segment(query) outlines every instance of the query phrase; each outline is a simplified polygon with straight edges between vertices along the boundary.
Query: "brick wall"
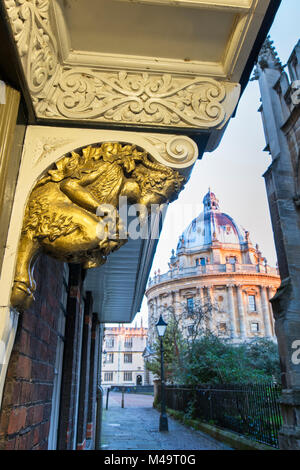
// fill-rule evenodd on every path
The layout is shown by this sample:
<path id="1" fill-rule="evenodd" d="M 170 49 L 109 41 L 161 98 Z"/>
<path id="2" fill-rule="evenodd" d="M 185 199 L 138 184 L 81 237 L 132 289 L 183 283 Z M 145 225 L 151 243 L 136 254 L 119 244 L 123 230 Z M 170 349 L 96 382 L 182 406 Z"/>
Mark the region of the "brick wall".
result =
<path id="1" fill-rule="evenodd" d="M 0 449 L 48 449 L 48 436 L 50 423 L 51 407 L 57 340 L 57 313 L 61 307 L 60 302 L 63 286 L 63 264 L 42 254 L 37 262 L 35 273 L 37 284 L 36 299 L 31 308 L 20 315 L 16 338 L 8 368 L 0 416 Z"/>

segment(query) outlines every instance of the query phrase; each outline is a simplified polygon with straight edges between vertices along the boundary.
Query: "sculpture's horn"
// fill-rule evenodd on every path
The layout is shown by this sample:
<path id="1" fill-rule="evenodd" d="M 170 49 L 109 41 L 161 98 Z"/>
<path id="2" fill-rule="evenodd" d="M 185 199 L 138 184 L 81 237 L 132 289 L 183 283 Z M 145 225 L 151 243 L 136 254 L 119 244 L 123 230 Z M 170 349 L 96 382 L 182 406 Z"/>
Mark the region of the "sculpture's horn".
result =
<path id="1" fill-rule="evenodd" d="M 171 168 L 167 168 L 157 163 L 155 163 L 149 160 L 147 156 L 144 156 L 143 161 L 144 166 L 149 169 L 152 170 L 167 174 L 168 176 L 172 176 L 173 175 L 173 171 Z"/>

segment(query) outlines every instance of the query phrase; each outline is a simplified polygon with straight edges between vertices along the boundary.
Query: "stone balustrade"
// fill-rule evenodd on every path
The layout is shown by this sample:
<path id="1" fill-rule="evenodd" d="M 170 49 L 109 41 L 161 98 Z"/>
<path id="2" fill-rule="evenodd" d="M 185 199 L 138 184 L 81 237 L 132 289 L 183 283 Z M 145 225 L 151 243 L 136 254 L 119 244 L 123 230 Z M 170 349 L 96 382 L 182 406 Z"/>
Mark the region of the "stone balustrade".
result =
<path id="1" fill-rule="evenodd" d="M 148 288 L 159 283 L 167 281 L 171 279 L 178 279 L 188 277 L 204 275 L 208 274 L 231 273 L 235 272 L 240 274 L 247 273 L 247 274 L 252 273 L 254 274 L 257 273 L 274 275 L 278 275 L 278 269 L 262 264 L 253 265 L 247 264 L 241 264 L 237 263 L 233 264 L 229 263 L 227 264 L 209 264 L 202 266 L 202 265 L 184 268 L 179 268 L 171 269 L 167 272 L 162 274 L 159 273 L 153 276 L 155 277 L 149 279 Z"/>

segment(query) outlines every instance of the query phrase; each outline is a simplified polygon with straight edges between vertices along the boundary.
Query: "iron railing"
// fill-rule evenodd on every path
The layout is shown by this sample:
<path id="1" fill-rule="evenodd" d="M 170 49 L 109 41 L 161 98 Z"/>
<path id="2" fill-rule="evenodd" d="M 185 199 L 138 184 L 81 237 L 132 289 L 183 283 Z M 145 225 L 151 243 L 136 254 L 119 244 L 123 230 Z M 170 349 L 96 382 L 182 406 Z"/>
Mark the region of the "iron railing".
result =
<path id="1" fill-rule="evenodd" d="M 241 434 L 249 438 L 268 445 L 278 448 L 278 432 L 282 424 L 280 410 L 278 402 L 281 390 L 280 386 L 273 384 L 216 384 L 212 385 L 200 385 L 196 387 L 176 386 L 166 386 L 166 404 L 169 408 L 181 411 L 193 418 L 198 418 L 207 422 L 214 424 Z"/>

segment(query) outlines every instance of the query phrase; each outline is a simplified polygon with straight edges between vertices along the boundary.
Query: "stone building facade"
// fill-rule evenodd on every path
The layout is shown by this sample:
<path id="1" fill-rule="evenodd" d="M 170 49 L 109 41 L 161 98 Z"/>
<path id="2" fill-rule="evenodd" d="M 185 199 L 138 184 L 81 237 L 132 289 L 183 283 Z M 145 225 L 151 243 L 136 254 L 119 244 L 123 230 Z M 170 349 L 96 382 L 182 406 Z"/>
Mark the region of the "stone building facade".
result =
<path id="1" fill-rule="evenodd" d="M 210 303 L 213 307 L 204 326 L 213 332 L 234 342 L 244 341 L 257 337 L 275 338 L 274 323 L 272 309 L 269 299 L 273 297 L 281 281 L 276 268 L 270 267 L 260 251 L 258 245 L 253 246 L 248 232 L 238 225 L 231 217 L 220 210 L 219 202 L 214 193 L 209 190 L 203 200 L 204 210 L 189 225 L 179 238 L 176 252 L 172 251 L 168 272 L 163 274 L 159 272 L 149 282 L 146 294 L 148 302 L 149 339 L 150 345 L 156 336 L 155 325 L 160 313 L 164 311 L 164 307 L 173 304 L 176 310 L 182 309 L 188 311 L 197 303 L 204 306 Z M 193 319 L 189 319 L 188 314 L 182 325 L 184 334 L 187 338 L 193 329 Z"/>
<path id="2" fill-rule="evenodd" d="M 105 327 L 104 350 L 102 368 L 102 378 L 101 382 L 103 386 L 128 386 L 145 385 L 146 379 L 146 374 L 143 353 L 145 349 L 147 341 L 147 328 L 141 327 L 130 328 L 122 326 L 116 327 Z"/>
<path id="3" fill-rule="evenodd" d="M 281 366 L 283 391 L 281 401 L 283 420 L 283 425 L 279 435 L 280 445 L 282 449 L 300 449 L 300 363 L 299 359 L 300 337 L 300 318 L 299 314 L 300 304 L 300 223 L 299 200 L 300 188 L 299 184 L 300 133 L 300 41 L 295 47 L 288 60 L 286 69 L 282 64 L 269 37 L 265 42 L 258 59 L 255 77 L 258 81 L 261 95 L 261 103 L 260 110 L 262 118 L 266 142 L 266 150 L 272 156 L 272 162 L 264 175 L 274 235 L 281 281 L 281 285 L 272 302 L 275 318 L 275 328 L 278 342 Z"/>

